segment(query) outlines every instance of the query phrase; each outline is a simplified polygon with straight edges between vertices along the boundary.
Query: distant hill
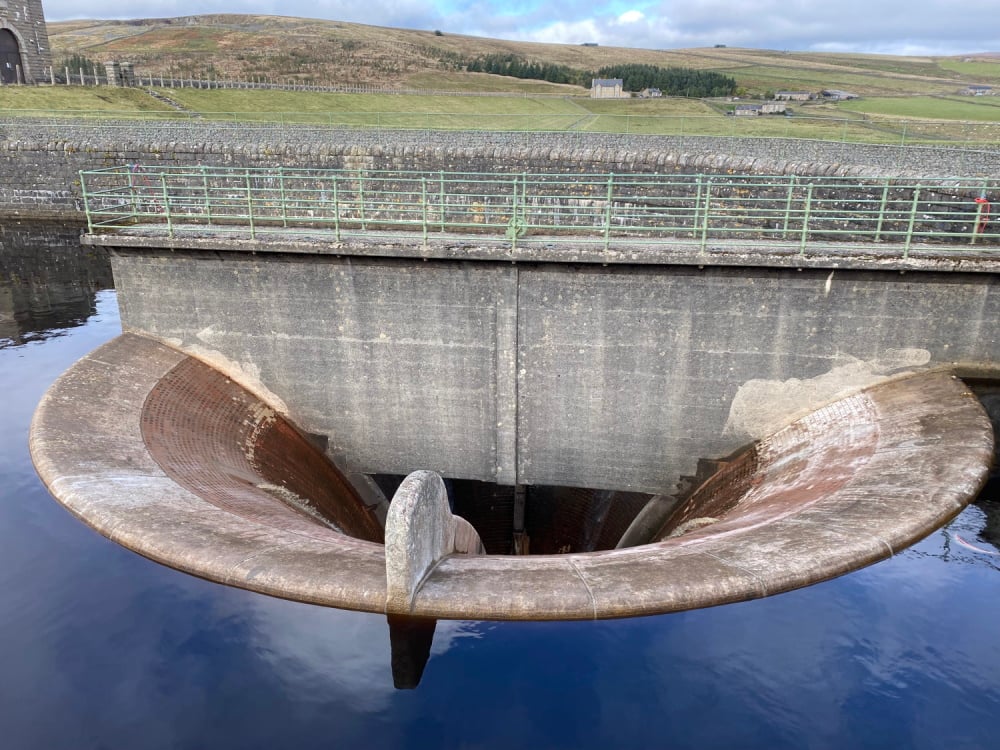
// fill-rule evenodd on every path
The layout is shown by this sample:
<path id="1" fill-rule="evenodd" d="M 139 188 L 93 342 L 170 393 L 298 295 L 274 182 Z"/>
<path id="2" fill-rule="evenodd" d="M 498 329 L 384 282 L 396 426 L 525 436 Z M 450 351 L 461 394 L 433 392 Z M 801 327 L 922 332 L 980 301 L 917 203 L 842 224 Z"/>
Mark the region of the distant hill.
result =
<path id="1" fill-rule="evenodd" d="M 101 62 L 112 59 L 132 61 L 140 74 L 165 74 L 245 80 L 259 77 L 324 85 L 382 85 L 429 89 L 502 91 L 521 88 L 582 93 L 580 86 L 520 81 L 485 73 L 470 73 L 464 70 L 467 61 L 484 55 L 514 55 L 527 61 L 591 72 L 608 65 L 629 63 L 684 67 L 721 72 L 734 78 L 745 91 L 758 94 L 779 89 L 819 90 L 830 87 L 867 95 L 948 94 L 971 82 L 1000 86 L 1000 64 L 987 60 L 995 53 L 980 53 L 967 63 L 963 57 L 942 58 L 786 52 L 733 48 L 658 50 L 607 47 L 588 44 L 565 45 L 518 42 L 451 34 L 448 30 L 412 30 L 385 28 L 336 21 L 253 15 L 208 15 L 187 17 L 118 21 L 83 21 L 49 22 L 48 29 L 55 63 L 74 53 Z"/>

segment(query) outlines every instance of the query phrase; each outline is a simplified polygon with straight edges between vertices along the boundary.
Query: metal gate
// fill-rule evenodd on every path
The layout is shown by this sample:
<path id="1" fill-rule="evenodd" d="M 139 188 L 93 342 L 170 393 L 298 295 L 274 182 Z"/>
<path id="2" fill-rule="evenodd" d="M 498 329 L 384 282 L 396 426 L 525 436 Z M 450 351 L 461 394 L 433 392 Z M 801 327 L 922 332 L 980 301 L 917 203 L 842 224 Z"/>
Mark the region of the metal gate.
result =
<path id="1" fill-rule="evenodd" d="M 11 32 L 5 29 L 0 29 L 0 80 L 5 84 L 18 83 L 18 67 L 22 70 L 21 77 L 23 81 L 23 68 L 17 40 Z"/>

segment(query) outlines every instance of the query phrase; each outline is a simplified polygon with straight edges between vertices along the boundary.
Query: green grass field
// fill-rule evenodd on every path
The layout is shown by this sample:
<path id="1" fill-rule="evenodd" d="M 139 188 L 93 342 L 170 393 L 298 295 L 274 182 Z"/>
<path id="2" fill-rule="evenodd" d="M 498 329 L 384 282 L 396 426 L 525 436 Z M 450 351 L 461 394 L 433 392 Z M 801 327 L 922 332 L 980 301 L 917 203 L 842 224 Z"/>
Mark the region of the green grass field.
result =
<path id="1" fill-rule="evenodd" d="M 163 102 L 158 101 L 139 89 L 122 89 L 103 87 L 62 86 L 54 87 L 15 86 L 0 87 L 0 114 L 12 114 L 19 110 L 29 110 L 33 114 L 72 115 L 76 112 L 101 113 L 171 113 L 176 112 Z"/>
<path id="2" fill-rule="evenodd" d="M 748 137 L 784 137 L 872 143 L 946 143 L 978 145 L 1000 144 L 1000 97 L 887 97 L 794 107 L 795 117 L 725 117 L 723 112 L 728 103 L 671 98 L 653 99 L 594 100 L 584 97 L 349 94 L 292 91 L 164 89 L 163 93 L 190 111 L 178 111 L 139 89 L 64 86 L 58 87 L 5 87 L 0 90 L 0 116 L 9 115 L 189 119 L 194 112 L 209 120 L 319 126 L 401 129 L 543 131 Z"/>
<path id="3" fill-rule="evenodd" d="M 958 73 L 979 82 L 995 85 L 1000 85 L 1000 59 L 993 61 L 981 60 L 975 60 L 968 62 L 951 59 L 945 59 L 938 62 L 941 68 Z"/>
<path id="4" fill-rule="evenodd" d="M 1000 97 L 970 97 L 966 96 L 944 97 L 907 97 L 867 98 L 843 102 L 838 105 L 841 110 L 892 117 L 991 122 L 1000 122 Z"/>

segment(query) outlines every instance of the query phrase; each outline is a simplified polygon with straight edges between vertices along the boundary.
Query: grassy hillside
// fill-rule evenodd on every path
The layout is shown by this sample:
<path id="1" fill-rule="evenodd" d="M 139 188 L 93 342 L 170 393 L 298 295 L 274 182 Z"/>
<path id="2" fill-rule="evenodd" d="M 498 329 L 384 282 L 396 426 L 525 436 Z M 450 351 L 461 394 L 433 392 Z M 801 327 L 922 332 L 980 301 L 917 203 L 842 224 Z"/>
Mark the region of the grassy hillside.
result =
<path id="1" fill-rule="evenodd" d="M 582 93 L 583 89 L 463 72 L 461 61 L 485 54 L 514 54 L 529 61 L 568 66 L 576 70 L 593 71 L 605 65 L 628 63 L 680 66 L 718 71 L 734 77 L 740 86 L 757 93 L 784 88 L 808 89 L 841 88 L 872 96 L 907 94 L 952 94 L 968 82 L 1000 85 L 1000 60 L 984 56 L 968 62 L 963 59 L 784 52 L 732 48 L 675 50 L 654 50 L 515 42 L 450 34 L 448 30 L 402 30 L 333 21 L 247 15 L 210 15 L 180 18 L 125 21 L 73 21 L 47 24 L 55 61 L 77 52 L 97 61 L 111 59 L 132 60 L 140 74 L 247 79 L 263 77 L 284 82 L 306 82 L 320 85 L 369 84 L 451 90 L 514 91 L 527 90 L 536 93 Z"/>

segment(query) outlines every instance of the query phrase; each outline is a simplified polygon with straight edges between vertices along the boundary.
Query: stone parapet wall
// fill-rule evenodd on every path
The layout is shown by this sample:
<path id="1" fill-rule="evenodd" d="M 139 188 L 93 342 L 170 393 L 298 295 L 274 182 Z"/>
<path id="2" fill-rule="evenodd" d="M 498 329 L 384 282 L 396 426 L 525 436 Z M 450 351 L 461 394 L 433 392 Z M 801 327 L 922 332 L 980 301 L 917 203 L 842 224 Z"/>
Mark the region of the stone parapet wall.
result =
<path id="1" fill-rule="evenodd" d="M 1000 172 L 1000 151 L 880 146 L 785 139 L 758 139 L 565 133 L 523 133 L 366 130 L 195 123 L 174 124 L 109 121 L 98 123 L 60 123 L 55 120 L 12 120 L 0 121 L 0 212 L 24 215 L 78 214 L 82 208 L 78 171 L 125 164 L 148 166 L 273 167 L 423 170 L 462 172 L 624 173 L 789 174 L 816 176 L 898 177 L 915 180 L 925 177 L 982 177 L 985 182 Z"/>

